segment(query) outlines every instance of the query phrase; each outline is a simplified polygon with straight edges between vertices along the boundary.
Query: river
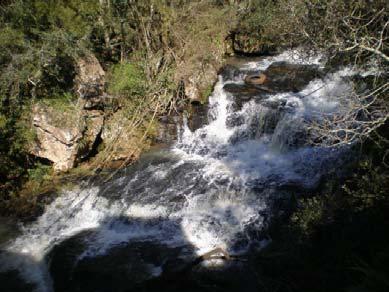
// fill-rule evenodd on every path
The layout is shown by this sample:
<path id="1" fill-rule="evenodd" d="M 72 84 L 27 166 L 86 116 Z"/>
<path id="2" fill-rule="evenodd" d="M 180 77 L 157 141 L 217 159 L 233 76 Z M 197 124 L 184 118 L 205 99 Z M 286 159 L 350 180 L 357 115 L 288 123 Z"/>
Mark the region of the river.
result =
<path id="1" fill-rule="evenodd" d="M 310 144 L 309 123 L 346 112 L 349 106 L 348 94 L 353 90 L 349 77 L 354 73 L 345 67 L 333 72 L 324 71 L 324 60 L 320 56 L 302 57 L 291 50 L 280 55 L 241 62 L 224 70 L 220 75 L 208 103 L 208 122 L 195 131 L 190 131 L 185 122 L 178 129 L 178 139 L 171 147 L 146 153 L 138 163 L 120 171 L 107 182 L 80 183 L 77 188 L 64 192 L 47 207 L 43 214 L 33 222 L 22 226 L 20 232 L 2 246 L 0 275 L 17 275 L 15 281 L 26 282 L 21 289 L 35 291 L 131 291 L 140 284 L 174 269 L 215 248 L 221 248 L 233 256 L 243 256 L 260 249 L 272 240 L 266 234 L 266 229 L 276 209 L 286 205 L 300 192 L 314 190 L 326 176 L 340 174 L 343 166 L 350 158 L 350 146 L 332 148 Z M 280 61 L 290 64 L 312 66 L 321 74 L 307 80 L 299 90 L 286 90 L 241 96 L 238 88 L 244 88 L 244 78 L 247 74 L 265 70 Z M 201 262 L 202 269 L 229 266 L 223 259 Z M 250 282 L 244 272 L 235 272 L 243 278 L 239 285 Z M 246 272 L 248 267 L 240 267 Z"/>

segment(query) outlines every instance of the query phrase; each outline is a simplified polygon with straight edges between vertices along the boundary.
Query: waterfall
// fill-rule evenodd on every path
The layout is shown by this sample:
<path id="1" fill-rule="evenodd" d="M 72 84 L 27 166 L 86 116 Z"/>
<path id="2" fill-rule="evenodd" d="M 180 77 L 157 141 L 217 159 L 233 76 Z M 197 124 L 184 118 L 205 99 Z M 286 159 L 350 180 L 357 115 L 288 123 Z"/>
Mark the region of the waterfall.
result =
<path id="1" fill-rule="evenodd" d="M 209 123 L 192 133 L 184 122 L 177 143 L 170 148 L 145 155 L 138 163 L 122 171 L 108 182 L 91 186 L 81 184 L 78 188 L 64 192 L 48 206 L 42 216 L 32 223 L 22 227 L 20 235 L 5 246 L 0 257 L 1 266 L 0 271 L 19 270 L 25 280 L 36 284 L 36 291 L 50 291 L 54 289 L 50 273 L 51 251 L 66 241 L 78 235 L 82 235 L 75 261 L 107 254 L 114 248 L 135 242 L 156 243 L 172 248 L 185 248 L 182 254 L 189 253 L 200 255 L 215 248 L 220 247 L 233 254 L 246 252 L 251 249 L 261 248 L 269 239 L 261 235 L 271 215 L 271 202 L 288 194 L 287 187 L 291 185 L 305 189 L 314 188 L 331 169 L 340 168 L 347 157 L 347 148 L 334 149 L 310 145 L 308 140 L 307 121 L 314 119 L 319 120 L 324 115 L 340 114 L 348 109 L 348 97 L 353 87 L 346 77 L 352 75 L 352 71 L 344 69 L 310 81 L 302 91 L 274 93 L 247 101 L 239 108 L 235 107 L 236 97 L 223 88 L 229 84 L 240 86 L 247 71 L 266 70 L 273 62 L 284 61 L 295 64 L 315 64 L 322 66 L 320 55 L 309 58 L 295 58 L 295 51 L 288 51 L 280 55 L 244 64 L 240 69 L 240 73 L 231 78 L 220 77 L 209 100 Z M 161 268 L 154 262 L 148 265 L 150 277 L 160 274 Z"/>

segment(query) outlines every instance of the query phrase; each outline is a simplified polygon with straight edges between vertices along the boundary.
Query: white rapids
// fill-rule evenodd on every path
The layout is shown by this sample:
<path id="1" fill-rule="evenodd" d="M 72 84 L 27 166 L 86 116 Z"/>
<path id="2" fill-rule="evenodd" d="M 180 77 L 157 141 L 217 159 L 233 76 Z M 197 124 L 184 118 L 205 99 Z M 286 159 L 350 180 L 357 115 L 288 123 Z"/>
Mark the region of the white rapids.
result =
<path id="1" fill-rule="evenodd" d="M 323 78 L 311 81 L 301 92 L 270 94 L 264 102 L 282 105 L 282 114 L 274 107 L 265 106 L 263 102 L 248 101 L 238 111 L 233 108 L 233 97 L 222 88 L 228 83 L 242 84 L 244 75 L 238 76 L 232 80 L 225 80 L 220 76 L 209 101 L 209 123 L 193 133 L 184 123 L 180 131 L 178 140 L 171 149 L 147 158 L 139 165 L 122 172 L 108 183 L 91 186 L 81 186 L 71 191 L 65 191 L 47 207 L 43 215 L 34 222 L 21 228 L 21 235 L 3 247 L 4 253 L 0 255 L 0 271 L 17 269 L 28 282 L 36 283 L 38 291 L 52 291 L 52 286 L 45 258 L 52 248 L 63 241 L 85 230 L 96 230 L 93 236 L 85 238 L 87 248 L 79 255 L 79 259 L 108 253 L 112 247 L 135 240 L 160 242 L 169 246 L 191 245 L 197 254 L 202 254 L 217 247 L 236 253 L 243 252 L 254 246 L 260 247 L 267 242 L 259 235 L 265 226 L 271 200 L 286 195 L 285 187 L 292 185 L 307 188 L 315 187 L 322 176 L 328 172 L 330 166 L 341 165 L 344 151 L 296 143 L 307 120 L 318 119 L 323 115 L 340 114 L 346 110 L 349 104 L 348 97 L 353 88 L 346 77 L 356 73 L 345 68 Z M 280 55 L 245 64 L 243 69 L 264 70 L 274 62 L 279 61 L 301 64 L 316 64 L 322 66 L 321 57 L 295 58 L 295 52 L 288 51 Z M 233 116 L 240 119 L 239 123 L 228 123 Z M 157 274 L 158 266 L 150 273 Z"/>

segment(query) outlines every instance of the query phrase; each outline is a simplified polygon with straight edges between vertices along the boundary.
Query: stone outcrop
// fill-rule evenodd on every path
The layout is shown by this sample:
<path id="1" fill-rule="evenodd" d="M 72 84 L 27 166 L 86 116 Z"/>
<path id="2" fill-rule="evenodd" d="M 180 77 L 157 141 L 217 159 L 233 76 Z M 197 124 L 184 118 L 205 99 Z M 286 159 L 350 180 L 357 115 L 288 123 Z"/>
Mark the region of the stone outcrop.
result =
<path id="1" fill-rule="evenodd" d="M 82 142 L 80 145 L 78 153 L 78 160 L 86 159 L 89 155 L 96 147 L 100 137 L 103 130 L 105 120 L 105 116 L 104 112 L 96 110 L 92 110 L 87 112 L 87 113 L 84 117 L 84 128 Z"/>
<path id="2" fill-rule="evenodd" d="M 214 85 L 217 80 L 217 69 L 211 65 L 206 66 L 193 71 L 193 74 L 188 77 L 184 78 L 184 85 L 185 95 L 191 103 L 200 103 L 205 100 L 209 96 L 206 96 L 208 89 Z"/>
<path id="3" fill-rule="evenodd" d="M 76 91 L 80 98 L 82 105 L 84 109 L 90 109 L 103 108 L 104 104 L 105 80 L 105 73 L 98 60 L 93 54 L 90 54 L 80 59 L 76 63 L 76 68 L 77 74 L 75 80 L 75 87 Z"/>
<path id="4" fill-rule="evenodd" d="M 105 94 L 105 73 L 97 59 L 92 53 L 80 59 L 76 63 L 77 74 L 75 80 L 75 90 L 78 95 L 78 99 L 73 108 L 55 108 L 41 104 L 35 104 L 33 111 L 33 127 L 36 132 L 36 143 L 32 146 L 31 153 L 36 156 L 47 159 L 53 162 L 53 166 L 56 171 L 65 171 L 74 167 L 76 163 L 87 158 L 94 149 L 99 140 L 104 126 L 105 114 L 104 109 L 106 104 L 109 99 Z"/>
<path id="5" fill-rule="evenodd" d="M 78 149 L 78 144 L 82 137 L 82 132 L 77 121 L 75 121 L 72 125 L 56 126 L 53 120 L 53 114 L 50 109 L 44 106 L 35 105 L 33 111 L 33 125 L 36 131 L 36 135 L 37 141 L 31 151 L 32 154 L 39 157 L 48 159 L 54 163 L 54 169 L 57 171 L 64 171 L 74 167 L 76 161 Z"/>

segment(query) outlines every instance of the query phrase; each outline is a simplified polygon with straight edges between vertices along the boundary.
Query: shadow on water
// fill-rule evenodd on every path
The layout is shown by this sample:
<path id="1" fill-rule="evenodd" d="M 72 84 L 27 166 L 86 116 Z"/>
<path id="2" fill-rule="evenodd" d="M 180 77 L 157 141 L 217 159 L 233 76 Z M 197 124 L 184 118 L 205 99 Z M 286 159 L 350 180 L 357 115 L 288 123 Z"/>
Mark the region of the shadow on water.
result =
<path id="1" fill-rule="evenodd" d="M 26 282 L 18 270 L 13 268 L 7 269 L 1 262 L 0 271 L 0 290 L 6 292 L 23 292 L 34 291 L 37 287 L 35 284 Z M 28 265 L 37 265 L 34 259 L 27 255 L 23 255 L 16 253 L 12 253 L 0 250 L 0 261 L 2 257 L 7 258 L 7 261 L 15 263 L 25 263 Z"/>
<path id="2" fill-rule="evenodd" d="M 201 261 L 194 248 L 181 230 L 180 222 L 158 218 L 106 217 L 100 224 L 98 228 L 85 230 L 73 235 L 54 245 L 44 258 L 43 264 L 25 255 L 6 252 L 2 252 L 1 256 L 6 258 L 11 265 L 22 266 L 26 269 L 20 274 L 16 269 L 0 272 L 1 291 L 7 292 L 30 291 L 48 291 L 52 290 L 56 292 L 81 291 L 105 292 L 118 291 L 243 291 L 256 291 L 256 280 L 247 262 L 243 261 L 227 261 L 221 260 Z M 49 282 L 35 284 L 26 282 L 23 278 L 38 266 L 38 270 L 49 272 L 49 276 L 39 276 Z M 155 236 L 162 232 L 166 235 L 165 240 L 156 240 Z M 103 245 L 111 239 L 117 243 Z M 174 240 L 175 244 L 168 244 Z"/>

